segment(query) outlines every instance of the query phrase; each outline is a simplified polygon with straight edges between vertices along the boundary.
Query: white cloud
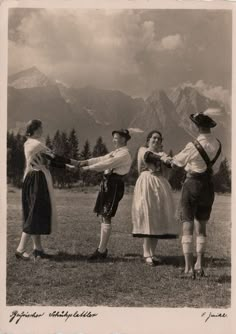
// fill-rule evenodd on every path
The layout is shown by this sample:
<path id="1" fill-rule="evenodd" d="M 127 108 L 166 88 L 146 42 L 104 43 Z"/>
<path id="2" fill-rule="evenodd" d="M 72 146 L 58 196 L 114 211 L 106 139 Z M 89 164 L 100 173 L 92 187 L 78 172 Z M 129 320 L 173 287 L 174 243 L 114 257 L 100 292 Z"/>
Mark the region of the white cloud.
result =
<path id="1" fill-rule="evenodd" d="M 170 35 L 163 38 L 162 39 L 159 44 L 159 50 L 163 50 L 161 51 L 168 50 L 174 50 L 178 48 L 183 47 L 184 43 L 183 39 L 180 34 L 176 34 L 174 35 Z"/>
<path id="2" fill-rule="evenodd" d="M 143 133 L 144 131 L 142 129 L 138 128 L 130 128 L 128 129 L 130 133 Z"/>
<path id="3" fill-rule="evenodd" d="M 229 91 L 220 86 L 213 86 L 206 83 L 202 80 L 200 80 L 193 84 L 189 82 L 183 84 L 182 87 L 189 86 L 195 88 L 201 93 L 207 97 L 209 98 L 217 101 L 224 104 L 226 107 L 227 111 L 229 111 L 231 106 L 231 96 Z"/>
<path id="4" fill-rule="evenodd" d="M 152 43 L 155 38 L 155 26 L 153 21 L 145 21 L 142 26 L 142 30 L 141 35 L 140 37 L 149 44 L 150 43 Z"/>
<path id="5" fill-rule="evenodd" d="M 72 85 L 80 86 L 91 84 L 106 88 L 110 87 L 122 90 L 124 86 L 132 87 L 133 79 L 139 86 L 143 85 L 144 72 L 147 66 L 157 66 L 155 44 L 155 25 L 153 21 L 141 19 L 139 11 L 77 10 L 47 9 L 33 12 L 22 20 L 17 30 L 18 41 L 9 43 L 9 74 L 34 65 L 51 77 Z"/>
<path id="6" fill-rule="evenodd" d="M 40 52 L 37 50 L 27 45 L 19 45 L 18 43 L 11 41 L 9 41 L 8 46 L 8 56 L 9 74 L 10 74 L 26 69 L 35 65 L 40 69 L 42 69 L 42 65 L 43 65 L 45 61 Z"/>
<path id="7" fill-rule="evenodd" d="M 205 28 L 204 23 L 198 31 L 191 24 L 196 15 L 176 10 L 175 16 L 169 21 L 170 15 L 161 11 L 138 10 L 72 9 L 53 9 L 35 9 L 31 11 L 26 9 L 19 15 L 17 20 L 12 18 L 10 26 L 9 59 L 8 63 L 10 74 L 35 65 L 50 78 L 59 80 L 71 85 L 79 87 L 87 85 L 95 85 L 102 88 L 109 88 L 122 90 L 134 96 L 148 96 L 153 89 L 170 87 L 186 80 L 196 81 L 199 76 L 199 68 L 207 67 L 220 83 L 225 65 L 223 63 L 223 69 L 220 73 L 217 62 L 211 67 L 206 65 L 206 55 L 203 50 L 196 59 L 196 47 L 201 39 L 201 45 L 205 45 L 210 38 L 204 34 Z M 215 49 L 208 48 L 208 54 L 218 54 L 220 59 L 222 44 L 217 44 Z M 211 21 L 207 20 L 207 29 L 208 35 L 215 35 L 215 29 L 211 29 Z M 225 31 L 221 30 L 222 36 L 225 36 Z M 204 73 L 200 77 L 205 79 Z"/>

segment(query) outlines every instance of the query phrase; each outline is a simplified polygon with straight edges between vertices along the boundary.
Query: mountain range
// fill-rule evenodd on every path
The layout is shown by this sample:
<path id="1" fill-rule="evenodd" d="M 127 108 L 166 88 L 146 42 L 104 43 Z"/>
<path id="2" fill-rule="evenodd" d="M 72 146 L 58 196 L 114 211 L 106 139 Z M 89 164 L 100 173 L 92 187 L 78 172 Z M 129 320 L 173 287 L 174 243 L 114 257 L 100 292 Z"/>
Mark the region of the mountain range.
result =
<path id="1" fill-rule="evenodd" d="M 77 131 L 81 147 L 87 138 L 93 146 L 97 138 L 101 135 L 108 148 L 112 150 L 111 137 L 111 130 L 122 128 L 129 128 L 132 136 L 129 146 L 133 152 L 141 145 L 145 143 L 145 139 L 149 131 L 156 129 L 162 132 L 164 139 L 163 145 L 166 151 L 178 152 L 196 134 L 196 129 L 189 117 L 190 113 L 201 112 L 210 107 L 219 107 L 224 110 L 224 114 L 215 130 L 216 136 L 222 141 L 227 158 L 231 157 L 231 115 L 225 109 L 221 102 L 210 99 L 191 86 L 179 86 L 166 92 L 162 90 L 154 91 L 146 99 L 140 98 L 134 98 L 123 92 L 116 90 L 101 89 L 91 86 L 80 88 L 71 87 L 59 81 L 53 81 L 35 67 L 33 67 L 8 77 L 8 129 L 18 131 L 29 119 L 42 119 L 45 134 L 53 135 L 57 129 L 68 131 L 73 128 Z"/>

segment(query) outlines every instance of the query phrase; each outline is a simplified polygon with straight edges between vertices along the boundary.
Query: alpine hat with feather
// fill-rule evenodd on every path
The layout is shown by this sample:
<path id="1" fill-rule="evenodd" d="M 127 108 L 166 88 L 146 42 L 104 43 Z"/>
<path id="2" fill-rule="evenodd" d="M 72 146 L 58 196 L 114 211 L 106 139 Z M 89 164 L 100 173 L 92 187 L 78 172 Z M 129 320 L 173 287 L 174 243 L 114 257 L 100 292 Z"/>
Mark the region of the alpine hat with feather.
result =
<path id="1" fill-rule="evenodd" d="M 126 129 L 118 129 L 120 130 L 116 130 L 112 131 L 112 135 L 113 137 L 115 133 L 119 134 L 120 136 L 125 137 L 127 141 L 131 139 L 131 137 L 128 130 Z"/>
<path id="2" fill-rule="evenodd" d="M 211 128 L 215 127 L 218 124 L 210 117 L 213 117 L 221 115 L 221 111 L 220 109 L 212 108 L 208 108 L 208 109 L 201 113 L 197 113 L 193 114 L 190 115 L 190 118 L 198 127 Z"/>

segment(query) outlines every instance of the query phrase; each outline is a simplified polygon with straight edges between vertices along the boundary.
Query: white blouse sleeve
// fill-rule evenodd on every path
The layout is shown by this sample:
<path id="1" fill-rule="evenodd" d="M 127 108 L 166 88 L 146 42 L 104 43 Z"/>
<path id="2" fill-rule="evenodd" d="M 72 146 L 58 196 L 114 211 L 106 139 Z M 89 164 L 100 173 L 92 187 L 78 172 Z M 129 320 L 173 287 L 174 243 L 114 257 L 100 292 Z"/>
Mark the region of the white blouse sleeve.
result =
<path id="1" fill-rule="evenodd" d="M 147 148 L 145 147 L 140 147 L 139 152 L 138 150 L 137 163 L 138 173 L 140 174 L 142 169 L 142 165 L 144 165 L 144 155 L 147 150 Z"/>

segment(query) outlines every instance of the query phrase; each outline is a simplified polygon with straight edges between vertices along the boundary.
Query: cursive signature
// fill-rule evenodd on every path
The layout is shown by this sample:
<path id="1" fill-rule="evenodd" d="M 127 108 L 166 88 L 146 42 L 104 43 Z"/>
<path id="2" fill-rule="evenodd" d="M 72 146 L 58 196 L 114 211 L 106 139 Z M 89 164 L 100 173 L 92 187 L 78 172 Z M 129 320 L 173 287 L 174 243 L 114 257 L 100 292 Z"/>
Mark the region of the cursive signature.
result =
<path id="1" fill-rule="evenodd" d="M 43 316 L 45 314 L 43 313 L 39 313 L 35 312 L 31 313 L 22 311 L 23 312 L 19 312 L 16 310 L 15 312 L 14 310 L 10 316 L 10 318 L 9 322 L 11 322 L 15 321 L 16 324 L 18 324 L 21 319 L 24 318 L 38 318 Z"/>
<path id="2" fill-rule="evenodd" d="M 203 312 L 201 316 L 202 317 L 206 320 L 205 321 L 206 323 L 209 319 L 214 318 L 227 318 L 227 313 L 216 313 L 208 312 L 210 313 L 204 312 Z"/>

